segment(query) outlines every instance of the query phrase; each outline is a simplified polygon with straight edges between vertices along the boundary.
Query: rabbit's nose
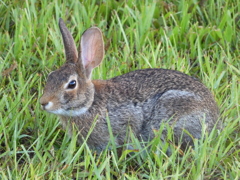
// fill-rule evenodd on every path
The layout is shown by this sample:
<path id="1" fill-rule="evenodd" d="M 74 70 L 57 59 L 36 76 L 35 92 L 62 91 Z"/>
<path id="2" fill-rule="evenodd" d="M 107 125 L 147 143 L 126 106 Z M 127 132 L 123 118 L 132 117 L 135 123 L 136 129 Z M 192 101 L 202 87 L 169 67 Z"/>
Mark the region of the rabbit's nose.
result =
<path id="1" fill-rule="evenodd" d="M 40 101 L 41 106 L 43 110 L 46 110 L 46 106 L 47 107 L 49 103 L 48 102 L 42 103 Z"/>
<path id="2" fill-rule="evenodd" d="M 43 110 L 47 110 L 47 111 L 51 110 L 51 109 L 53 106 L 54 105 L 53 102 L 49 101 L 50 102 L 41 103 L 41 106 Z"/>
<path id="3" fill-rule="evenodd" d="M 40 103 L 43 110 L 47 110 L 49 107 L 50 109 L 51 103 L 48 99 L 43 96 L 40 98 Z"/>

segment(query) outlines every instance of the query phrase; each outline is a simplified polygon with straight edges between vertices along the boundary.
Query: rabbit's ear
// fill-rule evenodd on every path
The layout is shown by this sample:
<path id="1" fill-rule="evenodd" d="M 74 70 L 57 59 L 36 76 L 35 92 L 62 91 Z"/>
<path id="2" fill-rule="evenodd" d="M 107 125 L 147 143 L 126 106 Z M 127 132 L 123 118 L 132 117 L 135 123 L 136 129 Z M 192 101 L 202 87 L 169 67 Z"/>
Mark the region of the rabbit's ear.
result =
<path id="1" fill-rule="evenodd" d="M 64 22 L 60 17 L 59 21 L 59 25 L 62 36 L 65 49 L 66 61 L 70 63 L 77 63 L 78 59 L 78 54 L 76 46 L 74 42 L 74 40 L 71 34 L 64 23 Z"/>
<path id="2" fill-rule="evenodd" d="M 91 77 L 91 73 L 93 69 L 94 68 L 100 64 L 103 58 L 104 54 L 104 44 L 102 34 L 100 29 L 96 27 L 92 27 L 92 28 L 87 29 L 83 34 L 81 38 L 81 58 L 83 65 L 85 69 L 86 77 L 90 79 Z"/>

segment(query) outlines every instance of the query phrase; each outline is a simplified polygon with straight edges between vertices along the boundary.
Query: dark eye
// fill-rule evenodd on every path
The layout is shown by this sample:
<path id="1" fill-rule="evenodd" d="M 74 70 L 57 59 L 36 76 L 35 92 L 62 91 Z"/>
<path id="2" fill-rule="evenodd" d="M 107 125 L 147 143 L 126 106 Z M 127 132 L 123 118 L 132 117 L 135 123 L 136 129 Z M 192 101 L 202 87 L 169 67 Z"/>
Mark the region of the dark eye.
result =
<path id="1" fill-rule="evenodd" d="M 71 80 L 73 81 L 70 81 L 67 88 L 70 89 L 74 89 L 76 86 L 76 80 Z"/>

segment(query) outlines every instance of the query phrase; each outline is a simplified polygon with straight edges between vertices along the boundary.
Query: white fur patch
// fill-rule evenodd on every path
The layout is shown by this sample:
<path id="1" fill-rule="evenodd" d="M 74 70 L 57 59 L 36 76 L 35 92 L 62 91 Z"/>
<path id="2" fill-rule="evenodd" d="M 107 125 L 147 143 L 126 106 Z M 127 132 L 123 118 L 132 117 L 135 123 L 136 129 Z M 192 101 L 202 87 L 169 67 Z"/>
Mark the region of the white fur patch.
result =
<path id="1" fill-rule="evenodd" d="M 178 96 L 179 97 L 193 97 L 198 100 L 202 100 L 201 99 L 199 96 L 192 92 L 181 90 L 171 90 L 167 91 L 165 94 L 164 92 L 164 96 L 170 97 L 169 98 Z"/>
<path id="2" fill-rule="evenodd" d="M 46 110 L 50 109 L 53 105 L 54 104 L 50 101 L 51 102 L 47 102 L 49 103 L 44 107 Z"/>
<path id="3" fill-rule="evenodd" d="M 79 116 L 87 112 L 88 108 L 84 107 L 85 108 L 81 108 L 76 110 L 77 109 L 71 110 L 69 110 L 67 111 L 63 109 L 51 110 L 49 112 L 59 115 L 68 116 Z"/>

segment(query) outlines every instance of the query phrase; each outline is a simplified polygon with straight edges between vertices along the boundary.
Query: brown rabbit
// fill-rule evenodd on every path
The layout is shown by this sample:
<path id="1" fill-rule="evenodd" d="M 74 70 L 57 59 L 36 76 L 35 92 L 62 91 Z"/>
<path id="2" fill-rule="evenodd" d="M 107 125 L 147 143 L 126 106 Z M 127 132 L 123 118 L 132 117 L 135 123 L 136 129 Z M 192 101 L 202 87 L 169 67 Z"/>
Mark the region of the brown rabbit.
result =
<path id="1" fill-rule="evenodd" d="M 81 38 L 81 48 L 78 54 L 73 38 L 61 18 L 59 24 L 63 39 L 66 57 L 66 63 L 59 69 L 49 74 L 43 95 L 40 100 L 43 109 L 51 113 L 59 115 L 64 128 L 66 128 L 69 121 L 75 124 L 79 131 L 79 142 L 86 137 L 96 117 L 97 119 L 96 124 L 87 141 L 88 145 L 92 148 L 99 150 L 104 149 L 109 141 L 109 131 L 106 116 L 108 115 L 117 147 L 123 145 L 126 137 L 127 126 L 130 126 L 135 135 L 142 141 L 146 141 L 151 140 L 154 136 L 153 129 L 158 129 L 162 122 L 167 122 L 173 127 L 175 140 L 177 144 L 181 144 L 184 149 L 188 144 L 193 145 L 193 138 L 201 138 L 203 122 L 207 125 L 207 131 L 211 131 L 213 127 L 216 123 L 219 115 L 217 106 L 211 93 L 203 84 L 196 79 L 185 74 L 177 71 L 165 69 L 150 69 L 138 70 L 107 80 L 91 80 L 91 74 L 93 69 L 100 64 L 104 56 L 104 45 L 101 30 L 95 27 L 90 28 L 85 31 Z M 164 132 L 162 138 L 164 141 Z"/>

